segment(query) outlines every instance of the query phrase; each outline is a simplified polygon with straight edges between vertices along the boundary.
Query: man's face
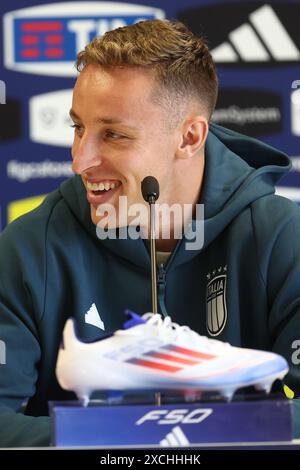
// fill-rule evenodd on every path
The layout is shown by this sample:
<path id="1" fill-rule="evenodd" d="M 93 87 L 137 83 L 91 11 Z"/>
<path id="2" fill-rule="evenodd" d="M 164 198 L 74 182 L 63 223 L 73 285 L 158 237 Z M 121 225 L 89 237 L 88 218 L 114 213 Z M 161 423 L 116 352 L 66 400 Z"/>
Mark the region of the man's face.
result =
<path id="1" fill-rule="evenodd" d="M 156 177 L 160 184 L 160 203 L 166 202 L 170 204 L 176 200 L 176 186 L 171 180 L 176 164 L 175 154 L 179 139 L 179 129 L 168 130 L 166 111 L 159 105 L 154 103 L 152 94 L 156 86 L 152 73 L 141 69 L 128 67 L 105 69 L 99 66 L 89 65 L 80 73 L 74 89 L 71 116 L 75 125 L 74 141 L 72 147 L 73 171 L 81 176 L 87 192 L 87 198 L 90 204 L 92 221 L 97 224 L 100 218 L 96 213 L 98 206 L 104 203 L 113 205 L 118 216 L 119 196 L 127 196 L 127 204 L 144 203 L 141 192 L 141 182 L 145 176 L 151 175 Z"/>

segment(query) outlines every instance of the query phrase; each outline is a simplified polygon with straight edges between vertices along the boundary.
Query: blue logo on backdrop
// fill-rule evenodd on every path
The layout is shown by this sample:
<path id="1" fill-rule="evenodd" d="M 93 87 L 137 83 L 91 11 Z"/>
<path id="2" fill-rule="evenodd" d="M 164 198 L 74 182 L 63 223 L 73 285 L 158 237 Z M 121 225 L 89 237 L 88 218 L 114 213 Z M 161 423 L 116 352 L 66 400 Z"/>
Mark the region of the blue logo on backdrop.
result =
<path id="1" fill-rule="evenodd" d="M 161 9 L 126 3 L 104 2 L 68 2 L 21 9 L 4 14 L 5 42 L 4 46 L 5 64 L 6 68 L 18 71 L 45 75 L 68 76 L 76 75 L 74 64 L 78 52 L 95 37 L 115 28 L 135 23 L 145 19 L 164 18 L 164 13 Z"/>

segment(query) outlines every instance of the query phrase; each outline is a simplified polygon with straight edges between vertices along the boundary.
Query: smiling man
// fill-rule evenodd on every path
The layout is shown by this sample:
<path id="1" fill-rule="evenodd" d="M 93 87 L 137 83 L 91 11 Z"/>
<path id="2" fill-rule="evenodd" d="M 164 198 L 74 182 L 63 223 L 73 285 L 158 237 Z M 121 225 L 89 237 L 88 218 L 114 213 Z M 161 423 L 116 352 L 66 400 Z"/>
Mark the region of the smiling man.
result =
<path id="1" fill-rule="evenodd" d="M 119 220 L 119 196 L 126 196 L 128 208 L 135 204 L 145 204 L 140 190 L 141 182 L 148 174 L 155 176 L 160 184 L 160 204 L 196 205 L 199 199 L 204 168 L 204 146 L 208 131 L 208 121 L 212 113 L 217 95 L 217 78 L 211 58 L 204 68 L 203 56 L 210 54 L 202 40 L 195 41 L 188 60 L 189 35 L 185 38 L 177 23 L 177 31 L 164 24 L 165 34 L 160 40 L 161 62 L 150 67 L 153 53 L 151 41 L 145 45 L 142 58 L 139 49 L 128 49 L 124 65 L 118 56 L 118 49 L 103 52 L 100 59 L 97 39 L 79 55 L 77 65 L 81 72 L 75 85 L 70 115 L 74 122 L 75 134 L 72 152 L 74 173 L 80 174 L 87 192 L 87 199 L 90 204 L 92 221 L 97 224 L 100 218 L 97 214 L 98 206 L 105 203 L 112 204 Z M 164 55 L 168 46 L 170 58 L 177 54 L 177 70 L 167 65 Z M 176 240 L 165 240 L 159 237 L 158 247 L 170 249 L 176 245 Z M 199 53 L 199 69 L 203 68 L 202 75 L 194 65 L 193 58 L 195 53 Z M 185 58 L 175 39 L 181 35 L 182 47 L 187 46 Z M 140 23 L 141 34 L 147 34 L 148 23 Z M 105 48 L 110 38 L 109 34 L 100 41 Z M 127 40 L 134 41 L 134 33 Z M 122 31 L 118 39 L 122 42 Z"/>
<path id="2" fill-rule="evenodd" d="M 47 401 L 74 398 L 73 394 L 61 389 L 55 376 L 56 359 L 64 325 L 69 317 L 75 317 L 81 339 L 94 340 L 123 326 L 125 309 L 129 308 L 141 314 L 151 310 L 150 259 L 147 240 L 120 236 L 99 240 L 96 227 L 104 218 L 100 210 L 108 204 L 120 216 L 120 197 L 125 197 L 129 208 L 136 204 L 144 205 L 140 187 L 144 176 L 154 175 L 160 183 L 160 204 L 192 207 L 191 227 L 195 224 L 195 212 L 198 203 L 204 206 L 204 244 L 192 250 L 186 250 L 185 235 L 178 241 L 173 232 L 184 220 L 171 219 L 171 237 L 164 237 L 160 230 L 157 243 L 159 267 L 158 291 L 160 311 L 180 324 L 186 324 L 200 334 L 242 347 L 275 351 L 287 359 L 291 370 L 285 382 L 299 395 L 300 368 L 292 361 L 294 340 L 299 339 L 300 323 L 299 279 L 300 273 L 300 210 L 293 202 L 274 195 L 274 185 L 290 168 L 289 160 L 283 153 L 260 142 L 210 123 L 210 119 L 215 106 L 218 82 L 214 64 L 205 42 L 177 22 L 153 20 L 114 30 L 94 40 L 78 56 L 77 65 L 79 73 L 74 90 L 71 114 L 74 125 L 74 140 L 72 151 L 74 177 L 64 182 L 59 189 L 48 196 L 40 207 L 9 225 L 0 237 L 0 336 L 6 347 L 6 363 L 0 365 L 0 446 L 49 445 L 51 429 Z M 132 221 L 123 217 L 123 224 L 126 228 Z M 20 412 L 22 404 L 26 417 Z"/>

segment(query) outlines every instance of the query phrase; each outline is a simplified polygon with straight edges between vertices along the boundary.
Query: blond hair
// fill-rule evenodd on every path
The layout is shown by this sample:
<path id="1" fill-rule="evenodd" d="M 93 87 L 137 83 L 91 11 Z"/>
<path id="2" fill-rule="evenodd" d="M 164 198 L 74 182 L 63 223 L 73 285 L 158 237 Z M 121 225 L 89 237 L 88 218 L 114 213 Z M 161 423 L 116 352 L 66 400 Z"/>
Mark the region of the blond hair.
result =
<path id="1" fill-rule="evenodd" d="M 89 64 L 100 65 L 105 67 L 126 66 L 135 66 L 153 70 L 155 76 L 163 91 L 160 97 L 170 107 L 175 96 L 181 100 L 188 97 L 199 101 L 209 118 L 213 112 L 216 103 L 218 86 L 218 80 L 214 63 L 205 40 L 196 36 L 181 23 L 177 21 L 159 20 L 148 20 L 113 30 L 106 33 L 102 37 L 97 37 L 78 54 L 76 64 L 77 70 L 80 71 Z"/>

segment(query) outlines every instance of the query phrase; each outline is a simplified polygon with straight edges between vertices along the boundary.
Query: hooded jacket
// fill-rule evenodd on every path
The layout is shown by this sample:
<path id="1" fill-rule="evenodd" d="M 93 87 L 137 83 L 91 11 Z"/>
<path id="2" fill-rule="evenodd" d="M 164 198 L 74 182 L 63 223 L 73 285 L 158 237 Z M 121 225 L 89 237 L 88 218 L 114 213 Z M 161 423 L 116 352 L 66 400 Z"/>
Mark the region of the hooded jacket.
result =
<path id="1" fill-rule="evenodd" d="M 128 308 L 141 314 L 151 310 L 150 256 L 146 244 L 141 238 L 136 240 L 112 239 L 99 240 L 91 218 L 85 190 L 80 177 L 76 176 L 62 183 L 59 189 L 48 195 L 40 207 L 10 224 L 0 236 L 0 339 L 6 347 L 6 361 L 0 365 L 0 446 L 26 446 L 49 445 L 51 428 L 47 405 L 49 400 L 74 399 L 74 395 L 61 389 L 56 381 L 55 368 L 57 353 L 65 321 L 72 315 L 77 321 L 79 335 L 84 339 L 96 339 L 121 327 L 124 321 L 124 310 Z M 290 168 L 289 160 L 284 154 L 265 144 L 211 123 L 206 146 L 204 183 L 200 201 L 204 206 L 204 242 L 202 248 L 187 250 L 185 237 L 179 240 L 166 265 L 159 270 L 159 289 L 161 309 L 165 309 L 175 322 L 188 325 L 197 332 L 237 346 L 276 351 L 286 357 L 290 366 L 290 372 L 286 382 L 295 392 L 299 391 L 300 371 L 292 359 L 294 341 L 300 338 L 300 209 L 295 203 L 274 194 L 274 185 Z M 97 309 L 104 324 L 105 332 L 86 322 L 86 314 L 94 305 Z M 212 315 L 211 291 L 216 291 L 220 299 L 219 319 Z M 26 417 L 20 411 L 22 404 Z"/>

